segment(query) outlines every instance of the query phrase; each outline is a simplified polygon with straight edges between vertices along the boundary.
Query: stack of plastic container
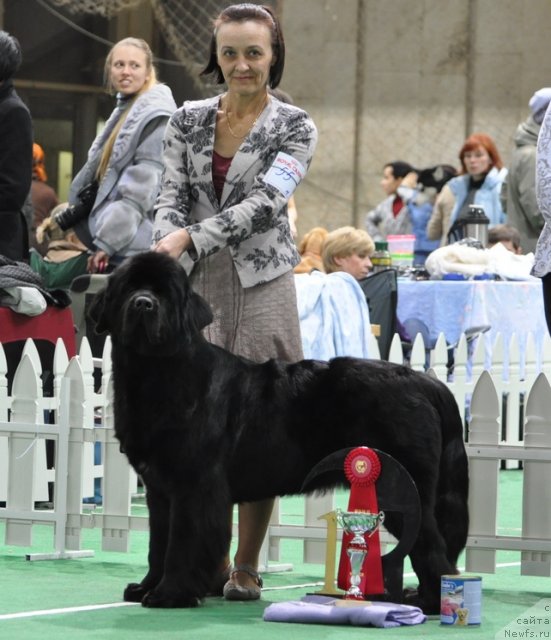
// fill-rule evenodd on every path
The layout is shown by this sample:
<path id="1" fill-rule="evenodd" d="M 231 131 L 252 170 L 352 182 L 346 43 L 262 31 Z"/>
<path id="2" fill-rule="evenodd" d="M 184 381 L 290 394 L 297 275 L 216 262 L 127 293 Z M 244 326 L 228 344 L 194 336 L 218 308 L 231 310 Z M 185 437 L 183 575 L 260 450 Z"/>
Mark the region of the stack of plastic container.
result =
<path id="1" fill-rule="evenodd" d="M 391 255 L 392 267 L 405 268 L 413 266 L 414 255 L 415 235 L 411 234 L 405 235 L 387 235 L 388 248 Z"/>

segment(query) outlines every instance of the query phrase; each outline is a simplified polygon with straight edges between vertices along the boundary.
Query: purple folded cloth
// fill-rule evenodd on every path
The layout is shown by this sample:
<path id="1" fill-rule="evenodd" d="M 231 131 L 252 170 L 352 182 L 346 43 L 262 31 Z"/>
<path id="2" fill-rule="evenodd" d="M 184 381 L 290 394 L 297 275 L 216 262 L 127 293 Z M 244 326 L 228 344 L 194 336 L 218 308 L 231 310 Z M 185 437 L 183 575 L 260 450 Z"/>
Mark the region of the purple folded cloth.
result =
<path id="1" fill-rule="evenodd" d="M 372 626 L 384 628 L 425 623 L 427 617 L 419 607 L 383 602 L 376 602 L 360 606 L 336 606 L 334 598 L 323 596 L 305 596 L 299 601 L 291 601 L 271 604 L 265 609 L 263 619 L 267 621 L 342 625 L 349 624 L 356 626 Z"/>

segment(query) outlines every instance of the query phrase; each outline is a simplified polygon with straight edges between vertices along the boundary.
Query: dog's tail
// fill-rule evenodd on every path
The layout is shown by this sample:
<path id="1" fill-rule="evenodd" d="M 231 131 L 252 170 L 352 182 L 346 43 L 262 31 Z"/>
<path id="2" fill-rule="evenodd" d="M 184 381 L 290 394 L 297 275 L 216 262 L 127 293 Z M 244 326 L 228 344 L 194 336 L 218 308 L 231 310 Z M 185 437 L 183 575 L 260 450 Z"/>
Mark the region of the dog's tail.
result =
<path id="1" fill-rule="evenodd" d="M 441 382 L 437 407 L 440 415 L 442 432 L 442 447 L 435 513 L 439 529 L 446 543 L 447 551 L 446 555 L 450 563 L 455 567 L 459 555 L 466 545 L 469 525 L 468 500 L 469 485 L 468 460 L 464 444 L 463 426 L 458 407 L 452 392 Z"/>

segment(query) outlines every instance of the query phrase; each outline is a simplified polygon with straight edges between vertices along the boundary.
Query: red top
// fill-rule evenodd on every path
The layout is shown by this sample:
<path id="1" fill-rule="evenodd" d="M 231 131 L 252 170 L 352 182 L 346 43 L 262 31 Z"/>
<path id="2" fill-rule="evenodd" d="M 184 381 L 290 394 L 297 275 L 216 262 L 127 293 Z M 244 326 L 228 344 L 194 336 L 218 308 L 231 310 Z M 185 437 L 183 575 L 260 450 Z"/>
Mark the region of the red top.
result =
<path id="1" fill-rule="evenodd" d="M 212 178 L 215 191 L 219 201 L 221 200 L 222 192 L 225 182 L 227 173 L 231 164 L 233 157 L 227 158 L 222 156 L 213 150 L 212 169 Z"/>
<path id="2" fill-rule="evenodd" d="M 396 218 L 404 207 L 404 203 L 402 199 L 399 195 L 396 195 L 394 199 L 392 204 L 393 216 Z"/>

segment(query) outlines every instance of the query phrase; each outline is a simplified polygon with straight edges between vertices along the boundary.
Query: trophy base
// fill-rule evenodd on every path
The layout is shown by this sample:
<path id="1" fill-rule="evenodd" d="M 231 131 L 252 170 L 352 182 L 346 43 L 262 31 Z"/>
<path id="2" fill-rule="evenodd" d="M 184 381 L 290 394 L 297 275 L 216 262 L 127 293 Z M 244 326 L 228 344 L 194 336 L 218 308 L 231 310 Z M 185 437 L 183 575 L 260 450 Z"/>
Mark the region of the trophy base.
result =
<path id="1" fill-rule="evenodd" d="M 341 591 L 333 591 L 321 590 L 314 592 L 309 592 L 305 595 L 310 596 L 320 596 L 329 597 L 337 601 L 338 601 L 337 606 L 354 606 L 354 603 L 361 605 L 371 604 L 372 603 L 363 596 L 352 596 L 348 595 Z M 348 605 L 343 603 L 351 603 Z"/>
<path id="2" fill-rule="evenodd" d="M 345 594 L 344 597 L 345 600 L 355 601 L 359 601 L 364 602 L 365 598 L 363 594 Z"/>
<path id="3" fill-rule="evenodd" d="M 331 584 L 324 584 L 321 589 L 313 592 L 307 592 L 306 596 L 320 596 L 333 598 L 337 600 L 355 601 L 369 604 L 374 601 L 394 602 L 398 604 L 407 603 L 403 597 L 397 599 L 393 597 L 386 587 L 383 593 L 375 594 L 362 594 L 362 596 L 356 599 L 348 596 L 345 591 L 339 588 L 331 586 Z"/>
<path id="4" fill-rule="evenodd" d="M 320 596 L 331 597 L 337 599 L 344 599 L 344 594 L 342 591 L 332 590 L 321 590 L 313 592 L 307 592 L 306 596 Z"/>
<path id="5" fill-rule="evenodd" d="M 343 598 L 345 599 L 340 599 L 335 602 L 335 606 L 340 607 L 348 608 L 355 607 L 362 607 L 369 606 L 373 603 L 371 601 L 363 599 L 355 599 Z"/>
<path id="6" fill-rule="evenodd" d="M 329 596 L 326 596 L 318 594 L 307 594 L 302 600 L 309 602 L 342 608 L 350 608 L 371 606 L 372 602 L 368 600 L 357 600 L 345 599 L 342 593 L 337 596 L 333 594 Z"/>

